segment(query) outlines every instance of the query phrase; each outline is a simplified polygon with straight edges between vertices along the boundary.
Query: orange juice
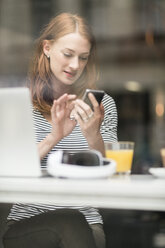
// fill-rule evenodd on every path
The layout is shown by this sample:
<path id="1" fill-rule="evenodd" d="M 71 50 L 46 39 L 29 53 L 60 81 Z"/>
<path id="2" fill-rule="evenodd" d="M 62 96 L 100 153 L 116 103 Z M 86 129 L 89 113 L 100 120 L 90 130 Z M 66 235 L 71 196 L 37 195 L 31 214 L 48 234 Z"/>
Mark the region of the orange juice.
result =
<path id="1" fill-rule="evenodd" d="M 163 165 L 164 168 L 165 166 L 165 148 L 162 148 L 160 152 L 161 152 L 162 161 Z"/>
<path id="2" fill-rule="evenodd" d="M 108 159 L 112 159 L 116 161 L 116 172 L 126 172 L 131 170 L 132 161 L 133 157 L 133 149 L 122 149 L 124 150 L 120 149 L 122 150 L 106 150 L 106 156 Z"/>

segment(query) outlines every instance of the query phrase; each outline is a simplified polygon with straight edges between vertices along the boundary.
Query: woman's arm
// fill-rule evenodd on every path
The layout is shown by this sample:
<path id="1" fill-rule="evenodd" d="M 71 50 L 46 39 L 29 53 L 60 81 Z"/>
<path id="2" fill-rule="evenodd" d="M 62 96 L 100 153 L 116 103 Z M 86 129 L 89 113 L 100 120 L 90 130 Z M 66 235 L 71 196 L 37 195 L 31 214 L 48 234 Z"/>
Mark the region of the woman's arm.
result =
<path id="1" fill-rule="evenodd" d="M 52 148 L 60 141 L 55 138 L 55 136 L 54 138 L 50 132 L 46 138 L 39 143 L 38 144 L 38 148 L 40 160 L 42 160 L 52 149 Z"/>
<path id="2" fill-rule="evenodd" d="M 55 100 L 54 101 L 51 110 L 50 122 L 52 126 L 52 129 L 50 134 L 48 134 L 46 138 L 38 144 L 38 147 L 40 159 L 43 159 L 61 139 L 68 135 L 74 128 L 76 124 L 75 120 L 71 120 L 70 118 L 70 114 L 74 106 L 72 102 L 77 97 L 74 95 L 63 94 L 59 99 Z"/>

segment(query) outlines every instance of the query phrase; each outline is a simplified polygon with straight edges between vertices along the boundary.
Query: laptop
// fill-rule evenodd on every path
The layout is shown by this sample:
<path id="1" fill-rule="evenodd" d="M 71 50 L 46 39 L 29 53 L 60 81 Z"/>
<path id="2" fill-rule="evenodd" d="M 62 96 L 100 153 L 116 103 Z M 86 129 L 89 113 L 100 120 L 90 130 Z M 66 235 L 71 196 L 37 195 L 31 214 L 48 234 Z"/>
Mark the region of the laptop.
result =
<path id="1" fill-rule="evenodd" d="M 0 88 L 0 176 L 14 177 L 38 177 L 42 174 L 40 166 L 40 161 L 36 143 L 35 139 L 33 118 L 32 117 L 32 107 L 29 89 L 22 87 L 17 87 L 15 88 Z"/>

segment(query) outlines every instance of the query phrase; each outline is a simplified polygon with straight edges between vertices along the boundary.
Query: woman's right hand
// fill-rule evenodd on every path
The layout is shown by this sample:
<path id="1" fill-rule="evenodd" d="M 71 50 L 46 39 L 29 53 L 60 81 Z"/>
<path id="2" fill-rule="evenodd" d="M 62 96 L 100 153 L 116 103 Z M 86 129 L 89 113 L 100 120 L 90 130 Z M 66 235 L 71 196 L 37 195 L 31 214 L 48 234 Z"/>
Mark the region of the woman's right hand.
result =
<path id="1" fill-rule="evenodd" d="M 76 124 L 76 121 L 70 118 L 70 116 L 71 112 L 74 107 L 73 100 L 77 99 L 76 98 L 76 95 L 71 95 L 65 94 L 56 100 L 54 100 L 53 105 L 51 109 L 52 130 L 52 132 L 51 133 L 54 138 L 60 140 L 71 133 L 71 132 L 74 128 Z"/>
<path id="2" fill-rule="evenodd" d="M 72 110 L 74 106 L 73 101 L 74 100 L 76 99 L 76 95 L 71 95 L 65 94 L 56 100 L 54 100 L 51 110 L 51 120 L 50 120 L 52 127 L 51 133 L 49 133 L 47 137 L 38 144 L 38 147 L 40 159 L 43 159 L 60 140 L 71 133 L 74 128 L 76 124 L 76 121 L 70 118 L 70 115 Z"/>

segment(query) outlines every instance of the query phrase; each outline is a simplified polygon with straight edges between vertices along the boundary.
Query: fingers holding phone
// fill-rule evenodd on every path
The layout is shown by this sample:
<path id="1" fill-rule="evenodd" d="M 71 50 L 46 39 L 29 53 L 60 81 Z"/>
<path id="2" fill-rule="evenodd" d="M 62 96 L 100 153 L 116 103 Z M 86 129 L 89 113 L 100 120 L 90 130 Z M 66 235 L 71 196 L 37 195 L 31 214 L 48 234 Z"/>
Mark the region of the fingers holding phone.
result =
<path id="1" fill-rule="evenodd" d="M 101 101 L 100 103 L 99 103 L 96 98 L 94 94 L 90 92 L 89 94 L 88 92 L 88 98 L 90 102 L 90 105 L 89 105 L 92 111 L 97 112 L 99 110 L 100 110 Z"/>
<path id="2" fill-rule="evenodd" d="M 86 90 L 82 99 L 82 100 L 90 106 L 92 110 L 94 110 L 94 106 L 97 107 L 99 103 L 99 106 L 104 96 L 105 92 L 102 90 L 98 90 L 86 89 Z"/>
<path id="3" fill-rule="evenodd" d="M 88 104 L 94 112 L 100 114 L 101 111 L 101 119 L 103 122 L 104 116 L 104 108 L 102 102 L 102 100 L 104 96 L 105 92 L 102 90 L 98 90 L 86 89 L 86 91 L 83 97 L 84 102 Z"/>
<path id="4" fill-rule="evenodd" d="M 87 89 L 82 99 L 77 99 L 75 102 L 75 104 L 74 115 L 77 121 L 82 125 L 84 121 L 85 123 L 90 121 L 92 117 L 93 118 L 95 119 L 93 120 L 100 123 L 100 118 L 102 123 L 102 121 L 104 116 L 104 110 L 103 106 L 101 102 L 104 95 L 105 94 L 104 91 Z M 96 120 L 99 119 L 99 121 Z"/>
<path id="5" fill-rule="evenodd" d="M 75 118 L 79 123 L 81 125 L 84 123 L 82 122 L 86 123 L 87 122 L 93 117 L 94 113 L 91 108 L 90 106 L 80 99 L 77 99 L 75 102 L 74 114 Z"/>

